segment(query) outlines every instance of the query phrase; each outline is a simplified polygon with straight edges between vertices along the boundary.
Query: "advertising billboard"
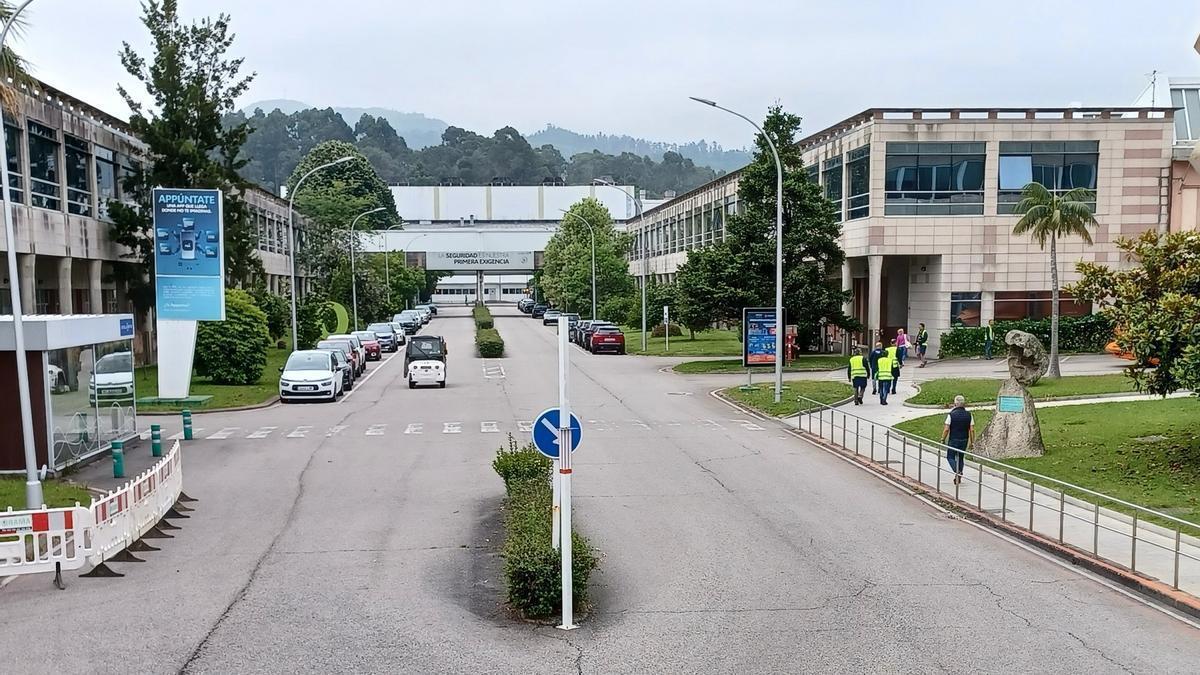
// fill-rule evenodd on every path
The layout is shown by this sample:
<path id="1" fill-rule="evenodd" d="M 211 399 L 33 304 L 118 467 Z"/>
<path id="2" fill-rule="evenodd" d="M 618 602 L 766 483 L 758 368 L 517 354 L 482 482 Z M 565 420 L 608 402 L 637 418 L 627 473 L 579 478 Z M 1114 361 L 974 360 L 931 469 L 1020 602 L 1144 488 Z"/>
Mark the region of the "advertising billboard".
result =
<path id="1" fill-rule="evenodd" d="M 488 252 L 466 251 L 444 252 L 429 251 L 426 255 L 426 270 L 459 271 L 498 270 L 519 271 L 532 271 L 534 267 L 534 256 L 532 252 Z"/>
<path id="2" fill-rule="evenodd" d="M 742 324 L 743 336 L 743 367 L 766 366 L 774 366 L 776 362 L 776 338 L 777 324 L 775 308 L 744 308 Z"/>
<path id="3" fill-rule="evenodd" d="M 157 314 L 159 319 L 176 320 L 219 321 L 225 318 L 222 196 L 219 190 L 156 188 L 153 192 L 153 222 L 154 228 Z"/>

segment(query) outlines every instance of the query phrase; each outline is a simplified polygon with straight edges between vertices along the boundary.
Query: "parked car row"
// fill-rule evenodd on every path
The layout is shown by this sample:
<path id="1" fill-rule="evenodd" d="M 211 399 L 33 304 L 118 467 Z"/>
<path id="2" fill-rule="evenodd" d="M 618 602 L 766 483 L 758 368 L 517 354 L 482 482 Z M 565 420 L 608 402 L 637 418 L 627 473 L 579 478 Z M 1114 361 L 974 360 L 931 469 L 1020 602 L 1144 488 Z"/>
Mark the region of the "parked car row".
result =
<path id="1" fill-rule="evenodd" d="M 625 336 L 618 326 L 610 322 L 598 320 L 579 320 L 575 319 L 570 321 L 568 338 L 570 342 L 576 344 L 592 353 L 610 352 L 622 355 L 626 353 Z"/>

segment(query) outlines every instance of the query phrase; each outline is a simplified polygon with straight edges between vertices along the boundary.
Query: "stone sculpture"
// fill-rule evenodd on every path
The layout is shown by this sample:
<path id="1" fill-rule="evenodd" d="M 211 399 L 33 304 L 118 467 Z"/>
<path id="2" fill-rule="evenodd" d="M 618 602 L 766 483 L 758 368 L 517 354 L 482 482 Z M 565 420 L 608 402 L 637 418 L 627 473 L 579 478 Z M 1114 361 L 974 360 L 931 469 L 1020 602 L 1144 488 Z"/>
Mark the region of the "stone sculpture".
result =
<path id="1" fill-rule="evenodd" d="M 998 393 L 996 411 L 988 425 L 982 430 L 974 449 L 976 453 L 989 458 L 1035 457 L 1044 455 L 1045 451 L 1033 399 L 1026 388 L 1037 383 L 1047 371 L 1049 362 L 1045 349 L 1036 337 L 1023 331 L 1011 330 L 1005 336 L 1005 343 L 1008 347 L 1007 361 L 1010 377 L 1002 385 Z"/>

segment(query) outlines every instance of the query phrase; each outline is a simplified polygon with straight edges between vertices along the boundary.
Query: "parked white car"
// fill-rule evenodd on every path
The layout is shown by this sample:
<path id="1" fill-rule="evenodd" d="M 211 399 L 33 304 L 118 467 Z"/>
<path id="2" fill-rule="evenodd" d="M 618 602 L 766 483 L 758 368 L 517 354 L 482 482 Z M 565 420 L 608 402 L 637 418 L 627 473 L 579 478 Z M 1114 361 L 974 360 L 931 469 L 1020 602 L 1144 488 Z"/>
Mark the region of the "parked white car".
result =
<path id="1" fill-rule="evenodd" d="M 279 394 L 281 402 L 322 399 L 333 403 L 343 392 L 343 376 L 334 357 L 326 350 L 303 350 L 292 353 L 281 370 L 281 376 L 279 384 Z"/>
<path id="2" fill-rule="evenodd" d="M 131 401 L 134 397 L 134 381 L 133 356 L 131 352 L 115 352 L 102 357 L 96 361 L 94 371 L 89 380 L 89 402 L 94 405 L 99 401 Z"/>

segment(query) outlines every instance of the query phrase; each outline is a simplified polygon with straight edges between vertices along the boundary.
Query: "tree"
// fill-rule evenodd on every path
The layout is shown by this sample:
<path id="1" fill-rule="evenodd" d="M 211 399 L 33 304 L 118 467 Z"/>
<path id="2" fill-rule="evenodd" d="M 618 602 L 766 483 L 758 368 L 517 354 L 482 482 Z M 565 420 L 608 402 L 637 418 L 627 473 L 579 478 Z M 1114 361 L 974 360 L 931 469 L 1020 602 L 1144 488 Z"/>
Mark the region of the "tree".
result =
<path id="1" fill-rule="evenodd" d="M 1181 232 L 1164 235 L 1147 231 L 1136 239 L 1119 239 L 1116 245 L 1140 265 L 1126 269 L 1114 269 L 1094 263 L 1076 263 L 1081 280 L 1069 289 L 1077 298 L 1102 304 L 1100 311 L 1116 325 L 1116 341 L 1121 350 L 1133 356 L 1134 363 L 1126 370 L 1141 391 L 1164 396 L 1181 389 L 1200 391 L 1200 232 Z"/>
<path id="2" fill-rule="evenodd" d="M 11 42 L 6 43 L 0 55 L 0 101 L 5 109 L 16 110 L 20 104 L 20 95 L 19 90 L 21 86 L 30 86 L 35 84 L 33 78 L 29 75 L 27 62 L 12 49 Z M 16 4 L 8 0 L 0 0 L 0 23 L 7 24 L 12 18 L 16 8 Z M 22 32 L 26 25 L 24 17 L 18 17 L 10 32 L 13 37 Z"/>
<path id="3" fill-rule="evenodd" d="M 1093 241 L 1087 227 L 1097 225 L 1091 206 L 1095 201 L 1095 192 L 1085 188 L 1075 188 L 1063 194 L 1052 193 L 1044 186 L 1036 182 L 1032 182 L 1023 187 L 1021 200 L 1015 210 L 1023 216 L 1014 227 L 1013 235 L 1030 235 L 1044 251 L 1048 239 L 1050 244 L 1049 254 L 1051 270 L 1051 300 L 1052 304 L 1051 327 L 1050 363 L 1047 378 L 1056 379 L 1061 377 L 1059 358 L 1059 297 L 1060 293 L 1056 245 L 1058 238 L 1070 236 L 1078 236 L 1090 245 Z"/>
<path id="4" fill-rule="evenodd" d="M 628 249 L 628 237 L 614 230 L 609 212 L 599 201 L 589 197 L 574 204 L 564 217 L 558 230 L 547 244 L 543 259 L 543 271 L 539 281 L 548 298 L 559 306 L 591 318 L 592 280 L 592 229 L 595 237 L 595 267 L 597 304 L 614 295 L 625 295 L 632 291 L 634 283 L 629 273 L 625 253 Z"/>
<path id="5" fill-rule="evenodd" d="M 824 197 L 819 186 L 808 179 L 795 137 L 802 120 L 777 106 L 770 109 L 762 127 L 774 138 L 784 169 L 783 299 L 787 321 L 798 325 L 798 344 L 809 344 L 825 324 L 856 330 L 859 323 L 841 311 L 850 294 L 841 290 L 840 273 L 845 257 L 838 243 L 840 231 L 836 207 Z M 696 316 L 707 313 L 712 321 L 739 322 L 743 306 L 774 306 L 776 261 L 776 167 L 765 138 L 758 136 L 753 161 L 743 170 L 739 183 L 739 203 L 745 210 L 727 219 L 724 240 L 707 248 L 690 252 L 687 261 L 678 271 L 679 303 Z"/>
<path id="6" fill-rule="evenodd" d="M 270 338 L 266 315 L 255 303 L 249 294 L 239 289 L 226 289 L 226 320 L 200 322 L 197 331 L 194 359 L 195 368 L 198 375 L 210 378 L 215 384 L 238 385 L 257 384 L 263 375 Z"/>
<path id="7" fill-rule="evenodd" d="M 263 283 L 251 290 L 251 295 L 255 303 L 265 313 L 270 338 L 278 340 L 287 334 L 290 329 L 290 307 L 286 298 L 270 292 Z"/>
<path id="8" fill-rule="evenodd" d="M 245 92 L 253 76 L 240 76 L 242 60 L 226 57 L 233 42 L 229 16 L 223 14 L 188 24 L 180 23 L 176 0 L 146 0 L 142 21 L 150 33 L 154 54 L 149 62 L 124 42 L 120 59 L 127 72 L 142 84 L 151 102 L 148 106 L 123 87 L 117 89 L 131 110 L 130 128 L 146 144 L 148 164 L 139 167 L 123 181 L 124 193 L 133 197 L 134 205 L 113 201 L 107 205 L 113 221 L 110 231 L 115 242 L 133 251 L 129 256 L 141 264 L 135 267 L 115 266 L 113 275 L 129 284 L 129 296 L 138 309 L 146 309 L 154 303 L 151 188 L 155 186 L 220 189 L 224 195 L 224 250 L 227 284 L 245 285 L 264 272 L 257 256 L 257 231 L 239 194 L 249 186 L 239 174 L 246 162 L 238 157 L 249 130 L 245 122 L 227 127 L 221 120 L 235 109 L 235 100 Z"/>

